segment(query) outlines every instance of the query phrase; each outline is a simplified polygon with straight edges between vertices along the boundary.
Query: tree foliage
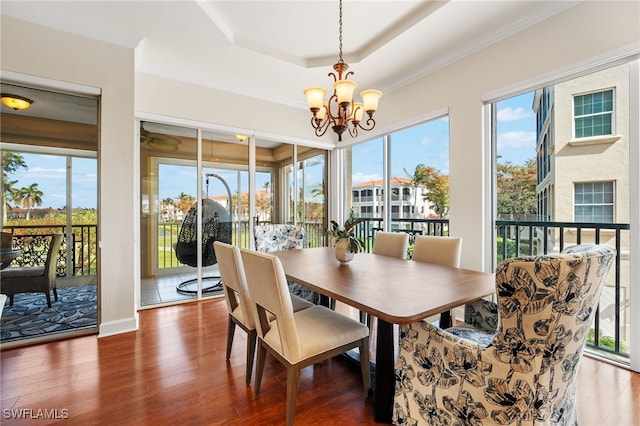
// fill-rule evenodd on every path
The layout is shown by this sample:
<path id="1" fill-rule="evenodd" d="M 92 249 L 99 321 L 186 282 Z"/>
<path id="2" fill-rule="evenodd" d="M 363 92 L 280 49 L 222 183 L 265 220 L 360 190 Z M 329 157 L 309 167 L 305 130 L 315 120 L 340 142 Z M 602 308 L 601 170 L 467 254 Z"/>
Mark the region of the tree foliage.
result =
<path id="1" fill-rule="evenodd" d="M 426 166 L 422 164 L 418 164 L 412 174 L 407 173 L 405 168 L 405 172 L 411 180 L 412 185 L 416 188 L 423 185 L 428 191 L 423 196 L 424 200 L 428 201 L 438 217 L 443 218 L 448 217 L 449 205 L 449 176 L 443 174 L 438 170 L 430 166 Z M 413 194 L 417 194 L 416 190 Z"/>
<path id="2" fill-rule="evenodd" d="M 534 159 L 529 159 L 522 165 L 514 165 L 509 161 L 497 164 L 496 182 L 497 186 L 497 211 L 498 215 L 518 215 L 535 214 L 537 211 L 537 201 L 536 188 L 537 182 L 536 167 L 536 163 Z"/>
<path id="3" fill-rule="evenodd" d="M 19 191 L 19 190 L 13 186 L 19 181 L 15 180 L 9 180 L 9 176 L 20 169 L 29 169 L 22 155 L 9 151 L 2 151 L 2 185 L 4 192 L 4 197 L 5 207 L 3 210 L 4 217 L 3 218 L 3 223 L 6 222 L 6 216 L 7 210 L 11 209 L 11 205 L 9 203 L 14 201 Z"/>
<path id="4" fill-rule="evenodd" d="M 30 212 L 33 207 L 42 205 L 42 197 L 44 194 L 38 187 L 38 183 L 34 183 L 27 187 L 24 187 L 16 191 L 14 195 L 14 201 L 18 204 L 22 206 L 27 209 L 26 218 L 28 221 L 30 218 Z"/>

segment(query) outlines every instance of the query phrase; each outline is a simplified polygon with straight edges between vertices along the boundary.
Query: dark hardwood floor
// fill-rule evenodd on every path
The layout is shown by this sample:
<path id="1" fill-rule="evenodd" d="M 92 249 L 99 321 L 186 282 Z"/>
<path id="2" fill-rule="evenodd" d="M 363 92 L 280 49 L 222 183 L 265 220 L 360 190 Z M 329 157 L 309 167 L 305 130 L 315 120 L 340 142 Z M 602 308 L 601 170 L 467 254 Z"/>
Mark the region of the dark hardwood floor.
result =
<path id="1" fill-rule="evenodd" d="M 244 374 L 246 335 L 237 329 L 231 361 L 225 362 L 226 306 L 222 298 L 204 302 L 140 311 L 140 331 L 98 339 L 93 335 L 26 347 L 4 350 L 0 353 L 1 369 L 1 424 L 6 425 L 54 423 L 41 417 L 58 417 L 57 423 L 80 425 L 175 425 L 270 425 L 283 424 L 285 416 L 286 373 L 279 363 L 271 358 L 265 369 L 261 395 L 256 397 L 251 386 L 246 386 Z M 340 357 L 302 371 L 296 414 L 296 425 L 350 425 L 373 424 L 372 407 L 362 388 L 360 372 L 351 362 Z M 585 357 L 579 375 L 577 402 L 580 425 L 640 425 L 640 375 Z M 18 414 L 29 418 L 17 419 Z"/>

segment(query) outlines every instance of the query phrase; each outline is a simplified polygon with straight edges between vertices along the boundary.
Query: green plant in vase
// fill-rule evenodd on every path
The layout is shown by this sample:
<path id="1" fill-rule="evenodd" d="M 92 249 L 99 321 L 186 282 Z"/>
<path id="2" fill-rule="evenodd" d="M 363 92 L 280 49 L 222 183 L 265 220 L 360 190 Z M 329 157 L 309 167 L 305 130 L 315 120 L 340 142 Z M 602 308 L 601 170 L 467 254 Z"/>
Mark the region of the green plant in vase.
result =
<path id="1" fill-rule="evenodd" d="M 364 250 L 364 244 L 362 240 L 355 235 L 355 226 L 362 222 L 362 219 L 356 219 L 353 210 L 351 210 L 348 217 L 343 226 L 341 226 L 335 221 L 331 220 L 331 226 L 327 231 L 329 236 L 334 239 L 334 246 L 336 250 L 336 258 L 342 263 L 347 263 L 353 259 L 353 254 Z"/>

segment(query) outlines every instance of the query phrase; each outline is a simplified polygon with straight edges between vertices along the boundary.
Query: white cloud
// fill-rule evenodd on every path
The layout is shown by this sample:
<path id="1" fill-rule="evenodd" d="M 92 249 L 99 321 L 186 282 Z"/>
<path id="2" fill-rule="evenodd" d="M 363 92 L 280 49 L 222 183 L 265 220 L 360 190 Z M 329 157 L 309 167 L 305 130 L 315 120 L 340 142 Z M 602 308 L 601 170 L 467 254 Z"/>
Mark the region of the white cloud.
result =
<path id="1" fill-rule="evenodd" d="M 374 173 L 372 174 L 364 174 L 359 172 L 352 175 L 352 183 L 353 185 L 365 182 L 377 180 L 381 180 L 382 178 L 383 177 L 379 174 Z"/>
<path id="2" fill-rule="evenodd" d="M 22 175 L 21 178 L 28 179 L 48 179 L 46 180 L 55 179 L 66 179 L 66 169 L 62 168 L 54 168 L 34 167 L 30 167 L 26 170 L 16 173 L 16 176 Z"/>
<path id="3" fill-rule="evenodd" d="M 536 145 L 536 132 L 514 131 L 510 132 L 505 132 L 497 134 L 497 142 L 498 150 L 508 148 L 522 149 L 523 148 L 534 150 Z"/>
<path id="4" fill-rule="evenodd" d="M 534 114 L 532 110 L 528 110 L 521 107 L 514 108 L 506 107 L 498 110 L 497 116 L 498 122 L 507 122 L 516 121 L 532 117 Z"/>
<path id="5" fill-rule="evenodd" d="M 426 136 L 422 138 L 420 142 L 423 145 L 432 145 L 438 142 L 429 136 Z"/>

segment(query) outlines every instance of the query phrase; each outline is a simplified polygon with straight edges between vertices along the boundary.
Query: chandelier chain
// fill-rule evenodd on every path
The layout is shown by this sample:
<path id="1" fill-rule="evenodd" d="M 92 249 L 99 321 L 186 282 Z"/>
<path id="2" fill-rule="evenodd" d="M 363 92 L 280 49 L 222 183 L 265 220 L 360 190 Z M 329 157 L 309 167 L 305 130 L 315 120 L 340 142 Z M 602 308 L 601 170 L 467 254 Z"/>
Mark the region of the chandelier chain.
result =
<path id="1" fill-rule="evenodd" d="M 316 86 L 306 88 L 304 92 L 307 97 L 309 108 L 312 114 L 310 123 L 318 137 L 322 137 L 330 127 L 338 135 L 338 142 L 341 142 L 343 133 L 348 132 L 353 137 L 357 137 L 358 129 L 369 131 L 375 127 L 375 121 L 373 115 L 377 109 L 378 101 L 382 94 L 380 90 L 370 89 L 361 91 L 362 102 L 354 100 L 353 93 L 358 84 L 348 78 L 354 75 L 354 71 L 347 71 L 349 67 L 343 60 L 343 0 L 339 0 L 339 60 L 333 67 L 334 72 L 329 72 L 328 76 L 333 79 L 333 92 L 330 96 L 328 101 L 323 100 L 326 93 L 324 88 Z"/>
<path id="2" fill-rule="evenodd" d="M 339 3 L 339 63 L 343 63 L 344 62 L 343 57 L 343 38 L 342 11 L 342 0 L 340 0 Z"/>

